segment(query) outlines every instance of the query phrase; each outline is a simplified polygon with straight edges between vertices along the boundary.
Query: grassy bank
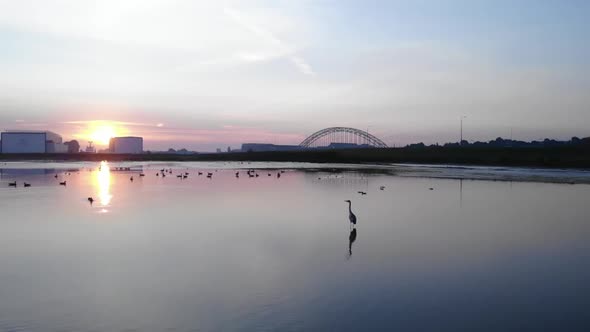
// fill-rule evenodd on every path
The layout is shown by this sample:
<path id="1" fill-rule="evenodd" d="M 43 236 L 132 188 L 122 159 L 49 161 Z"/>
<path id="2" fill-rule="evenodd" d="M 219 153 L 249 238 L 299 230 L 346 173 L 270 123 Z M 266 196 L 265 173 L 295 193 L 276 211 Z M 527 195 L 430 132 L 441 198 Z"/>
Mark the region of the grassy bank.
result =
<path id="1" fill-rule="evenodd" d="M 367 149 L 332 150 L 296 151 L 272 152 L 214 153 L 185 155 L 163 154 L 124 155 L 106 154 L 0 154 L 0 160 L 8 161 L 29 160 L 86 161 L 98 161 L 102 160 L 115 161 L 280 161 L 330 163 L 420 163 L 518 166 L 579 168 L 590 168 L 590 146 L 566 146 L 550 148 L 510 148 L 442 147 Z"/>

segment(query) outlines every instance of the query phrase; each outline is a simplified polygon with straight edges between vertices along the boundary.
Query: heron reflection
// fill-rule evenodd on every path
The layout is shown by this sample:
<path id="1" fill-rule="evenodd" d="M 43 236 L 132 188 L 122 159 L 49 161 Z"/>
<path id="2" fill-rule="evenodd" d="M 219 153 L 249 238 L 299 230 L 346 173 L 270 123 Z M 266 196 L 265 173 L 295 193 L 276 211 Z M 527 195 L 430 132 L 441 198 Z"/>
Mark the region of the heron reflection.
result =
<path id="1" fill-rule="evenodd" d="M 348 257 L 350 258 L 352 254 L 352 245 L 355 241 L 357 237 L 357 232 L 356 228 L 353 228 L 349 235 L 349 255 Z"/>
<path id="2" fill-rule="evenodd" d="M 111 181 L 110 168 L 107 161 L 102 161 L 100 166 L 96 174 L 96 183 L 98 190 L 98 195 L 100 202 L 102 206 L 108 206 L 113 196 L 110 193 L 110 187 Z"/>

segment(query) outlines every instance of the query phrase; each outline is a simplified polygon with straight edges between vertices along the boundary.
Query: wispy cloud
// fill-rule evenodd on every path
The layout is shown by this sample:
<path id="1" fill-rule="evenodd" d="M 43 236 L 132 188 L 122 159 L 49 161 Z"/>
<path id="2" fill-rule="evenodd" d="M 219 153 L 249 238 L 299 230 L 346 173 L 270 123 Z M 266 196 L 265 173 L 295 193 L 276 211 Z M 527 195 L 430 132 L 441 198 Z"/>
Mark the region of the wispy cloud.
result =
<path id="1" fill-rule="evenodd" d="M 224 7 L 224 13 L 236 23 L 250 32 L 262 39 L 272 44 L 275 48 L 275 53 L 242 53 L 238 56 L 245 61 L 263 61 L 281 57 L 285 57 L 302 73 L 306 75 L 315 75 L 315 72 L 308 62 L 301 57 L 295 54 L 294 47 L 275 36 L 272 32 L 256 24 L 243 13 L 231 7 Z"/>

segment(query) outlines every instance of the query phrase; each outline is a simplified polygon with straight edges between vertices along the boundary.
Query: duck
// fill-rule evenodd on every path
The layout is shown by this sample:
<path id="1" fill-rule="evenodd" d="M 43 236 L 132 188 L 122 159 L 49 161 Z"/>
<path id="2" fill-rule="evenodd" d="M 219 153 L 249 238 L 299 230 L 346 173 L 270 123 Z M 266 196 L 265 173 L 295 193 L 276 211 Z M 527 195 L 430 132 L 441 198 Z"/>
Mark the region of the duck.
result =
<path id="1" fill-rule="evenodd" d="M 66 181 L 62 181 L 64 182 L 60 182 L 59 185 L 66 186 L 67 182 L 66 184 Z"/>
<path id="2" fill-rule="evenodd" d="M 31 184 L 29 183 L 24 182 L 24 187 L 31 187 Z"/>
<path id="3" fill-rule="evenodd" d="M 12 182 L 8 183 L 9 187 L 17 187 L 17 184 L 15 180 L 14 182 Z"/>

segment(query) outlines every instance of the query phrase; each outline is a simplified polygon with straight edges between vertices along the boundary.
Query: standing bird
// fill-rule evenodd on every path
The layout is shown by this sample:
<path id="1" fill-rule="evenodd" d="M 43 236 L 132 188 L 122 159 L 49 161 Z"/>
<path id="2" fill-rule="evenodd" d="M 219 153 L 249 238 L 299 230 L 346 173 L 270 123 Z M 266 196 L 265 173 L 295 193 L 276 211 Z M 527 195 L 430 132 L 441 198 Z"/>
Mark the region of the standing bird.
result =
<path id="1" fill-rule="evenodd" d="M 351 207 L 351 201 L 349 200 L 344 201 L 347 202 L 349 205 L 349 217 L 350 223 L 356 225 L 357 221 L 357 219 L 354 213 L 352 212 Z"/>

